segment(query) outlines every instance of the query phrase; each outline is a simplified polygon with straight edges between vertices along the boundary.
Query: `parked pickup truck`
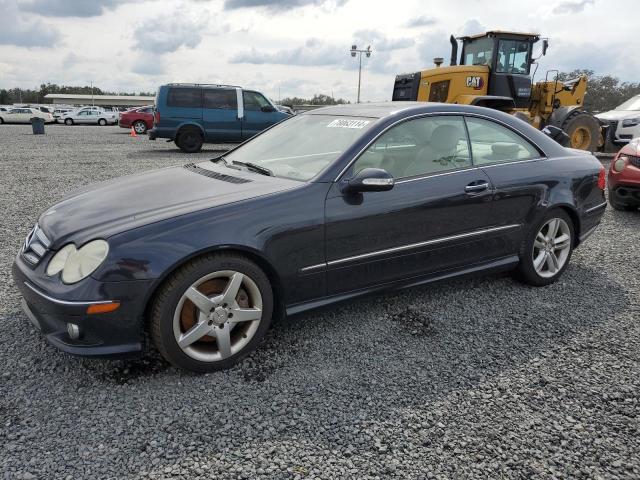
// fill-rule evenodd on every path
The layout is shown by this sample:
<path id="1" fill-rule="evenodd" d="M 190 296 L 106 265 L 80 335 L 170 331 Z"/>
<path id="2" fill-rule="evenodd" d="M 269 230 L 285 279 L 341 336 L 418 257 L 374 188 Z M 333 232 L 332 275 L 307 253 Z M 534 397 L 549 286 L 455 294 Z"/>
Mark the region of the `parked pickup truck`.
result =
<path id="1" fill-rule="evenodd" d="M 156 99 L 153 128 L 147 132 L 150 139 L 163 138 L 173 140 L 180 149 L 188 153 L 198 152 L 204 143 L 240 142 L 249 138 L 272 125 L 290 117 L 289 113 L 282 112 L 262 93 L 235 86 L 192 84 L 167 84 L 159 88 Z"/>

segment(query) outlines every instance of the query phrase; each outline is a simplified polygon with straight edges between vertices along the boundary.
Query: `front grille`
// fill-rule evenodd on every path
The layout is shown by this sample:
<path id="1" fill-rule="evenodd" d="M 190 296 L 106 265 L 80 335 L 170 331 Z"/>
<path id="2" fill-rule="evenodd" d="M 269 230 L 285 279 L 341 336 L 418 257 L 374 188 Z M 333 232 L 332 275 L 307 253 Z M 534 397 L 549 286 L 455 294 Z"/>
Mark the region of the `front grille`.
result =
<path id="1" fill-rule="evenodd" d="M 213 171 L 199 167 L 192 163 L 184 164 L 184 168 L 192 171 L 195 173 L 219 180 L 231 183 L 238 184 L 248 183 L 252 181 L 248 179 L 223 174 Z"/>
<path id="2" fill-rule="evenodd" d="M 22 258 L 29 264 L 33 266 L 37 265 L 45 254 L 51 245 L 51 242 L 37 224 L 29 233 L 26 238 L 21 251 Z"/>
<path id="3" fill-rule="evenodd" d="M 640 168 L 640 157 L 628 155 L 627 157 L 630 164 L 638 168 Z"/>

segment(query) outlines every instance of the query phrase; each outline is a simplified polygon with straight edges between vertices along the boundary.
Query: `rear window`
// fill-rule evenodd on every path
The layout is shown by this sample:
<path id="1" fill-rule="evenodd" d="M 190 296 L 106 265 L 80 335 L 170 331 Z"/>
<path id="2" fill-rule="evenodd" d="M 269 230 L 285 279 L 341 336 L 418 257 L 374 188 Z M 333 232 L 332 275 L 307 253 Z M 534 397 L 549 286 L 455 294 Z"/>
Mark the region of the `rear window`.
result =
<path id="1" fill-rule="evenodd" d="M 236 90 L 228 89 L 203 89 L 203 98 L 204 108 L 213 109 L 228 109 L 237 110 L 237 95 Z"/>
<path id="2" fill-rule="evenodd" d="M 167 106 L 172 107 L 195 108 L 201 108 L 202 104 L 201 95 L 201 88 L 169 88 L 167 99 Z"/>

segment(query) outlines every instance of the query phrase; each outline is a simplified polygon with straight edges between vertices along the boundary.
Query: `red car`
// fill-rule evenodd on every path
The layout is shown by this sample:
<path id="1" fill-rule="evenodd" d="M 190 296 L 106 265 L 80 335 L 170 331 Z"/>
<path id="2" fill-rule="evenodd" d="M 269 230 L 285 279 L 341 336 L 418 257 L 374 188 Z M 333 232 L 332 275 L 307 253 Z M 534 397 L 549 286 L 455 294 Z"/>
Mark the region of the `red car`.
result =
<path id="1" fill-rule="evenodd" d="M 608 180 L 609 188 L 609 202 L 612 207 L 617 210 L 636 210 L 640 205 L 640 138 L 632 141 L 621 149 L 611 163 Z"/>
<path id="2" fill-rule="evenodd" d="M 137 108 L 121 113 L 119 121 L 119 127 L 130 129 L 132 126 L 137 134 L 144 134 L 147 130 L 152 128 L 153 124 L 153 106 L 147 106 L 143 107 Z"/>

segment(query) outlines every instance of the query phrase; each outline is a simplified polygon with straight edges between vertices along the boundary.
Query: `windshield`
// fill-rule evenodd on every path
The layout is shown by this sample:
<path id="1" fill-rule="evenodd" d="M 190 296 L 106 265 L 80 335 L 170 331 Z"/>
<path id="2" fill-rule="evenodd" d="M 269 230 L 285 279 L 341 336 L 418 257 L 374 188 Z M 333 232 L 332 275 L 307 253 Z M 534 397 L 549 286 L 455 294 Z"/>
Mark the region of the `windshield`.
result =
<path id="1" fill-rule="evenodd" d="M 529 67 L 529 41 L 507 40 L 502 40 L 499 42 L 497 72 L 499 73 L 522 74 L 528 73 Z"/>
<path id="2" fill-rule="evenodd" d="M 372 118 L 303 114 L 289 119 L 277 125 L 223 157 L 229 163 L 250 163 L 269 170 L 276 176 L 303 181 L 311 179 L 332 162 L 371 127 L 376 119 Z"/>
<path id="3" fill-rule="evenodd" d="M 493 51 L 493 39 L 486 38 L 481 38 L 467 41 L 464 46 L 464 57 L 466 65 L 490 65 Z"/>
<path id="4" fill-rule="evenodd" d="M 631 111 L 640 111 L 640 95 L 638 95 L 626 101 L 617 107 L 616 106 L 615 110 Z"/>

